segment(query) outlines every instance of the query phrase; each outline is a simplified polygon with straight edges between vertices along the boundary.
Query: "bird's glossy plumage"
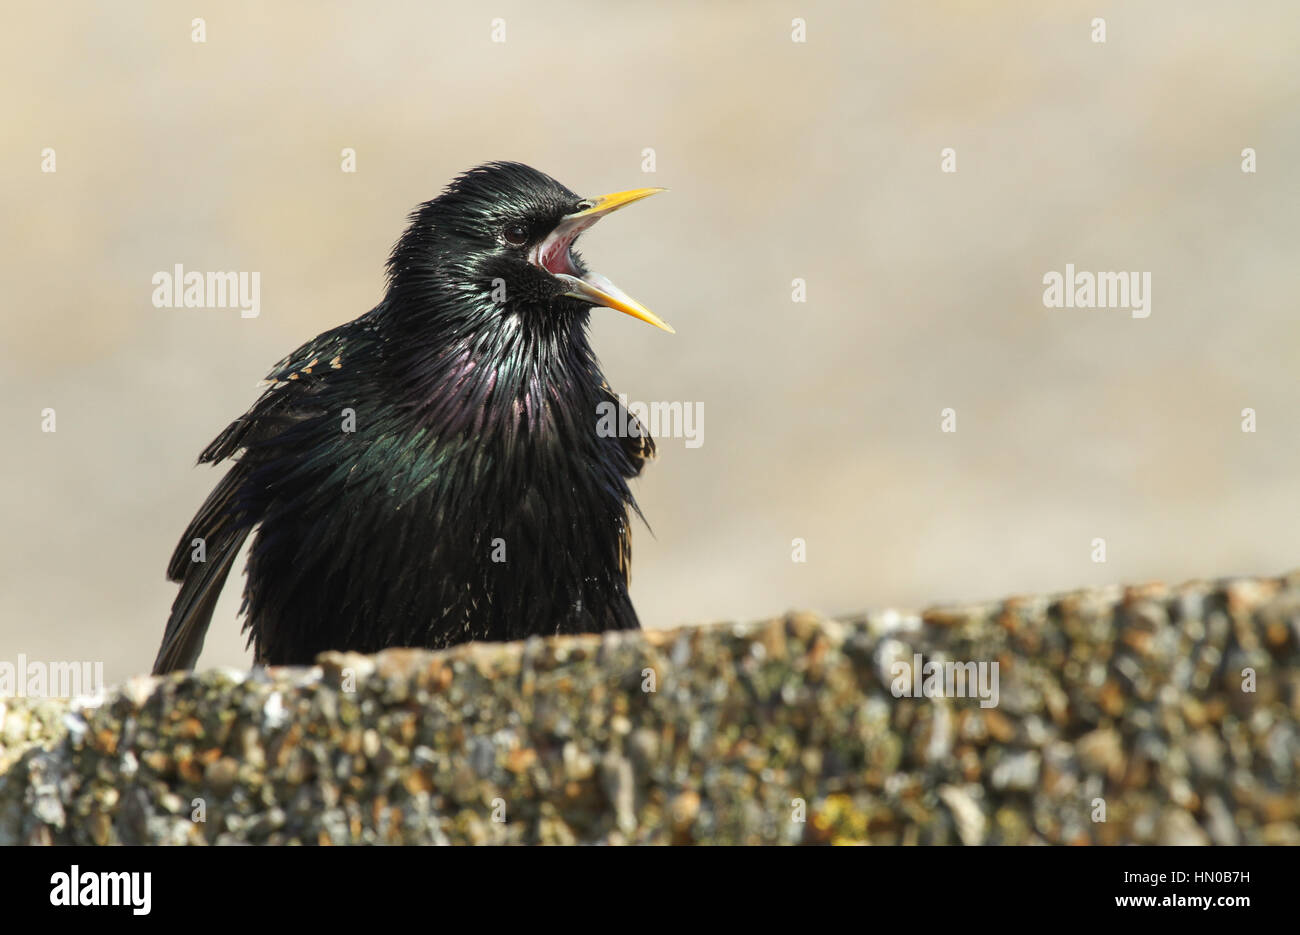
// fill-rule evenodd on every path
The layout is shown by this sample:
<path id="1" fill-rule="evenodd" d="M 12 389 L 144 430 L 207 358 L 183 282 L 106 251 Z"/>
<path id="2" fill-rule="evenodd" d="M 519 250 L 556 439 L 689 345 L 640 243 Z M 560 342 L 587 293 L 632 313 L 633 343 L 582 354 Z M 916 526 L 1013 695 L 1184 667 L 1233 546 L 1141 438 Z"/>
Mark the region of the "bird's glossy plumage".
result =
<path id="1" fill-rule="evenodd" d="M 585 204 L 579 196 L 540 172 L 519 164 L 497 163 L 473 169 L 415 212 L 389 258 L 387 295 L 371 312 L 313 339 L 276 365 L 263 396 L 201 453 L 201 463 L 237 459 L 186 530 L 167 571 L 181 585 L 155 665 L 155 673 L 194 665 L 217 597 L 244 539 L 253 534 L 244 595 L 245 625 L 259 663 L 300 665 L 328 648 L 369 652 L 392 646 L 441 647 L 464 641 L 636 628 L 639 624 L 628 595 L 629 512 L 636 509 L 628 484 L 654 450 L 649 437 L 602 437 L 597 431 L 597 405 L 617 404 L 586 338 L 590 304 L 565 294 L 564 284 L 531 262 L 502 232 L 508 224 L 524 224 L 532 244 Z M 204 561 L 194 561 L 196 539 L 203 539 Z"/>

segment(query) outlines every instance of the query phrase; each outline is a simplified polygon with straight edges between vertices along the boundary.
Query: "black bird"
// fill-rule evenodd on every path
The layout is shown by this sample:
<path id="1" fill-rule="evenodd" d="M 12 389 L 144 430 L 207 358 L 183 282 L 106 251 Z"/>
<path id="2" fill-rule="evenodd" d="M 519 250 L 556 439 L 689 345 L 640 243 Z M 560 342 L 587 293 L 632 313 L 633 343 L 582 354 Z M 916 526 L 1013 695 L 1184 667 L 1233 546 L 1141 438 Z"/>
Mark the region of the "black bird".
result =
<path id="1" fill-rule="evenodd" d="M 194 666 L 221 588 L 246 537 L 253 534 L 242 610 L 250 644 L 260 664 L 304 664 L 328 649 L 370 652 L 392 646 L 441 647 L 472 640 L 510 640 L 532 635 L 631 629 L 640 627 L 629 597 L 629 510 L 638 512 L 628 482 L 654 454 L 654 445 L 605 382 L 586 335 L 590 307 L 607 306 L 672 332 L 670 327 L 603 277 L 588 270 L 572 248 L 576 237 L 607 213 L 662 189 L 637 189 L 585 200 L 540 171 L 518 163 L 492 163 L 472 169 L 415 211 L 388 259 L 386 295 L 372 311 L 307 343 L 274 366 L 265 393 L 201 453 L 200 464 L 238 458 L 193 519 L 171 558 L 167 575 L 179 584 L 153 673 Z M 622 438 L 598 429 L 598 414 L 612 406 L 618 424 L 632 427 Z"/>

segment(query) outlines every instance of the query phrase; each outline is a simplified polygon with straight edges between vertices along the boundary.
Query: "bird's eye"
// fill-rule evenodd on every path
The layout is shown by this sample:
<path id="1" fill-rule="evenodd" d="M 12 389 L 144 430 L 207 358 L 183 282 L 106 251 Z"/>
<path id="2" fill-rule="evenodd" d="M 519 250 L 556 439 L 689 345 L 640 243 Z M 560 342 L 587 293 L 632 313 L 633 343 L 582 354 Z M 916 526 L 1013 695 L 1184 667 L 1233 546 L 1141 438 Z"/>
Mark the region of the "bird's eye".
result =
<path id="1" fill-rule="evenodd" d="M 506 242 L 513 246 L 521 246 L 528 240 L 528 231 L 525 225 L 518 223 L 511 223 L 504 228 L 503 235 Z"/>

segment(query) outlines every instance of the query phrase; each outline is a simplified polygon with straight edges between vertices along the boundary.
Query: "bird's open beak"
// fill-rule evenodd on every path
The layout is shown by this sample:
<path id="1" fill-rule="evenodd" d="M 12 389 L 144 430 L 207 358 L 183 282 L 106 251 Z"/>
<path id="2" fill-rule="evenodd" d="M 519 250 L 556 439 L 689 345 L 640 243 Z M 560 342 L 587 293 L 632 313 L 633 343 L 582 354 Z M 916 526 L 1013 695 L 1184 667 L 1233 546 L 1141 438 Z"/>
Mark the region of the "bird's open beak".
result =
<path id="1" fill-rule="evenodd" d="M 600 306 L 612 308 L 671 333 L 674 329 L 603 276 L 592 272 L 579 275 L 569 258 L 569 248 L 575 238 L 602 217 L 624 206 L 664 190 L 660 188 L 643 188 L 609 194 L 586 201 L 580 210 L 565 216 L 556 227 L 533 252 L 533 262 L 567 284 L 570 290 L 563 294 Z"/>

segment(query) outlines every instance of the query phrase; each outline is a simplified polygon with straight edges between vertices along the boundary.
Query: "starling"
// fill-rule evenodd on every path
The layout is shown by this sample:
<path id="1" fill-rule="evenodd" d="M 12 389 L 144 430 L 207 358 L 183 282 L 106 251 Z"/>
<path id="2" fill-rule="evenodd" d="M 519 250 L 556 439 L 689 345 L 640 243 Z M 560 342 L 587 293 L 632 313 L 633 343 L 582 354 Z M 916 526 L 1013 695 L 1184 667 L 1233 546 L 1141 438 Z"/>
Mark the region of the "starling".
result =
<path id="1" fill-rule="evenodd" d="M 385 297 L 373 310 L 306 343 L 274 366 L 262 396 L 202 452 L 199 463 L 234 462 L 188 526 L 169 563 L 168 577 L 180 583 L 153 670 L 157 674 L 195 665 L 219 594 L 243 542 L 252 533 L 243 599 L 244 629 L 259 665 L 308 664 L 325 649 L 371 652 L 394 646 L 439 648 L 466 641 L 639 628 L 629 596 L 629 512 L 637 510 L 628 482 L 654 454 L 654 443 L 608 387 L 587 337 L 589 310 L 607 306 L 671 332 L 670 327 L 604 277 L 589 271 L 573 249 L 575 239 L 602 216 L 662 189 L 647 188 L 584 199 L 543 173 L 523 164 L 500 162 L 473 168 L 415 211 L 388 259 Z M 630 429 L 619 437 L 597 430 L 602 409 Z"/>

